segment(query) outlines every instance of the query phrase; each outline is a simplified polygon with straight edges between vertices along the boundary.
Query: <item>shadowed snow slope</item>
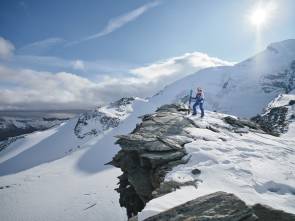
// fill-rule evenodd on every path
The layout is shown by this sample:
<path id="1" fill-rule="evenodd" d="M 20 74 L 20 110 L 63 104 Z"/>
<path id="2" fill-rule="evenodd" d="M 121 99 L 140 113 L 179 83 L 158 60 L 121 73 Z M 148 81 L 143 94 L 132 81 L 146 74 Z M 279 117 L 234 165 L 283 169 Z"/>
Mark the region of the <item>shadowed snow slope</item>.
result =
<path id="1" fill-rule="evenodd" d="M 35 166 L 61 158 L 83 147 L 91 145 L 95 143 L 120 124 L 121 121 L 128 117 L 133 110 L 132 107 L 133 100 L 141 100 L 136 98 L 123 98 L 118 101 L 97 109 L 91 112 L 84 113 L 64 123 L 60 126 L 53 128 L 43 132 L 35 132 L 17 140 L 0 152 L 0 176 L 21 171 Z"/>

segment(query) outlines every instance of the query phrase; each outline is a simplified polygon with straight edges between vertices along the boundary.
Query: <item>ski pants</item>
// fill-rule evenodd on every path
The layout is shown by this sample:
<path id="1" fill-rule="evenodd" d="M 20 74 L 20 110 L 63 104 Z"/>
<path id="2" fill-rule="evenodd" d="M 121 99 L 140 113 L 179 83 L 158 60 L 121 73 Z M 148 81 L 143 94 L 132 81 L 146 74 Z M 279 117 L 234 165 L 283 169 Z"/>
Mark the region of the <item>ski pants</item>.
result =
<path id="1" fill-rule="evenodd" d="M 193 115 L 196 115 L 197 114 L 197 110 L 196 109 L 198 105 L 201 111 L 201 117 L 205 116 L 204 115 L 204 113 L 203 102 L 195 102 L 193 106 Z"/>

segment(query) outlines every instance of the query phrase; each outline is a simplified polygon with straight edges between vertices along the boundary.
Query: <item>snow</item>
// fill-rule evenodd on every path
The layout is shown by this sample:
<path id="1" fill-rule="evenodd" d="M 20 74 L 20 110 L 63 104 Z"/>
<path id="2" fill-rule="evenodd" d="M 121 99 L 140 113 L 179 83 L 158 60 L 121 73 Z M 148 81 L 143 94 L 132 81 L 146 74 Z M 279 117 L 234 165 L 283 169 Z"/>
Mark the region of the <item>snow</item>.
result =
<path id="1" fill-rule="evenodd" d="M 275 98 L 278 94 L 283 92 L 283 89 L 273 91 L 268 93 L 263 90 L 266 76 L 272 75 L 281 72 L 290 67 L 291 62 L 295 59 L 295 52 L 290 45 L 295 45 L 295 40 L 289 40 L 289 41 L 273 44 L 273 46 L 277 51 L 277 52 L 267 49 L 253 57 L 247 60 L 233 66 L 215 67 L 207 68 L 186 77 L 169 85 L 162 91 L 155 96 L 151 98 L 151 102 L 161 104 L 164 100 L 167 104 L 174 102 L 184 96 L 189 94 L 190 89 L 194 89 L 198 87 L 203 87 L 205 94 L 205 109 L 216 111 L 242 117 L 252 117 L 259 113 L 261 113 L 268 103 Z M 282 46 L 286 43 L 286 47 Z"/>
<path id="2" fill-rule="evenodd" d="M 38 221 L 43 220 L 58 221 L 62 220 L 66 221 L 81 220 L 108 220 L 112 221 L 127 220 L 125 209 L 120 207 L 118 195 L 115 191 L 117 181 L 115 178 L 121 174 L 120 170 L 112 168 L 107 168 L 97 173 L 89 175 L 79 172 L 76 168 L 77 160 L 85 153 L 85 149 L 76 153 L 56 161 L 33 168 L 24 172 L 7 176 L 1 177 L 0 186 L 10 186 L 0 190 L 0 209 L 1 220 L 9 221 L 10 220 L 23 220 Z"/>
<path id="3" fill-rule="evenodd" d="M 123 98 L 118 101 L 105 106 L 100 107 L 92 111 L 81 114 L 75 127 L 75 133 L 79 138 L 84 139 L 88 139 L 92 136 L 100 136 L 106 133 L 110 130 L 118 126 L 119 123 L 127 118 L 129 114 L 133 112 L 132 104 L 134 100 L 142 100 L 139 98 Z"/>
<path id="4" fill-rule="evenodd" d="M 218 126 L 218 129 L 223 128 L 219 133 L 215 133 L 205 128 L 187 128 L 187 131 L 194 137 L 194 141 L 185 145 L 186 150 L 191 157 L 188 163 L 184 165 L 179 165 L 166 175 L 165 180 L 183 183 L 189 181 L 196 181 L 198 188 L 191 186 L 189 192 L 187 187 L 183 187 L 176 191 L 150 201 L 139 215 L 139 220 L 146 218 L 181 204 L 185 201 L 192 200 L 199 196 L 209 194 L 218 191 L 223 191 L 235 194 L 249 204 L 262 203 L 278 209 L 282 209 L 295 214 L 295 132 L 294 134 L 295 122 L 291 123 L 290 128 L 292 132 L 279 137 L 248 131 L 248 133 L 234 133 L 226 129 L 225 124 L 221 119 L 226 115 L 207 112 L 204 119 L 197 117 L 190 117 L 197 124 L 214 124 Z M 201 171 L 201 175 L 194 175 L 190 172 L 197 167 Z"/>
<path id="5" fill-rule="evenodd" d="M 290 100 L 295 100 L 295 94 L 291 94 L 292 92 L 289 94 L 281 94 L 270 103 L 266 108 L 267 109 L 273 108 L 276 107 L 285 106 L 289 104 Z"/>
<path id="6" fill-rule="evenodd" d="M 114 144 L 114 136 L 131 132 L 140 121 L 138 117 L 155 111 L 157 107 L 174 102 L 189 94 L 189 90 L 198 86 L 205 87 L 205 109 L 249 117 L 258 114 L 279 92 L 267 93 L 262 91 L 261 82 L 264 75 L 284 70 L 295 57 L 294 51 L 285 49 L 281 52 L 282 45 L 273 45 L 274 49 L 268 49 L 255 57 L 230 67 L 218 67 L 206 69 L 184 78 L 166 87 L 159 93 L 147 101 L 138 99 L 120 116 L 121 121 L 118 127 L 109 129 L 96 136 L 88 136 L 83 139 L 78 138 L 74 132 L 78 118 L 74 118 L 59 126 L 46 131 L 33 133 L 22 139 L 17 140 L 0 153 L 0 209 L 0 216 L 4 221 L 25 220 L 114 220 L 118 221 L 127 220 L 125 210 L 120 207 L 118 195 L 114 190 L 117 186 L 117 177 L 121 174 L 120 170 L 105 165 L 115 154 L 120 148 Z M 194 136 L 195 140 L 185 146 L 192 156 L 188 164 L 175 167 L 165 178 L 182 182 L 189 180 L 198 180 L 198 189 L 188 186 L 149 202 L 144 210 L 140 215 L 141 219 L 180 204 L 186 201 L 217 190 L 222 190 L 235 193 L 248 203 L 262 202 L 277 208 L 281 208 L 294 213 L 294 193 L 295 179 L 294 170 L 295 124 L 291 122 L 289 132 L 279 137 L 245 131 L 234 134 L 227 131 L 228 126 L 220 119 L 225 115 L 212 112 L 207 112 L 205 119 L 192 118 L 200 128 L 187 128 L 187 132 Z M 218 135 L 205 128 L 209 125 L 218 124 L 222 130 Z M 119 114 L 111 109 L 103 106 L 100 110 L 112 116 Z M 195 176 L 190 173 L 195 167 L 202 171 L 201 175 Z M 98 125 L 94 122 L 82 129 L 89 131 Z"/>
<path id="7" fill-rule="evenodd" d="M 6 148 L 0 152 L 0 163 L 1 163 L 11 158 L 16 156 L 22 152 L 36 145 L 46 138 L 51 136 L 52 135 L 57 132 L 57 128 L 55 127 L 56 128 L 49 129 L 45 131 L 39 132 L 35 132 L 28 135 L 27 135 L 26 139 L 23 139 L 21 138 L 12 143 L 9 147 L 10 148 Z"/>
<path id="8" fill-rule="evenodd" d="M 122 174 L 120 170 L 104 164 L 110 161 L 115 154 L 119 151 L 119 147 L 113 143 L 115 140 L 114 135 L 129 133 L 140 120 L 138 116 L 154 111 L 154 106 L 150 105 L 144 100 L 137 99 L 133 104 L 134 114 L 128 115 L 127 119 L 114 130 L 110 130 L 102 136 L 98 137 L 93 137 L 86 142 L 82 139 L 77 138 L 74 134 L 74 128 L 78 118 L 72 119 L 60 126 L 46 131 L 33 133 L 7 147 L 6 152 L 0 152 L 1 156 L 0 171 L 0 195 L 1 199 L 0 206 L 0 212 L 1 220 L 9 221 L 22 220 L 38 221 L 41 220 L 97 220 L 122 221 L 127 220 L 125 208 L 121 208 L 119 204 L 119 195 L 115 190 L 118 181 L 117 177 Z"/>
<path id="9" fill-rule="evenodd" d="M 153 205 L 151 206 L 146 207 L 143 212 L 139 214 L 139 220 L 143 220 L 149 217 L 157 214 L 161 212 L 179 205 L 196 198 L 200 195 L 195 191 L 195 187 L 191 186 L 185 186 L 180 189 L 176 190 L 173 194 L 167 194 L 161 197 L 161 201 L 153 201 Z"/>

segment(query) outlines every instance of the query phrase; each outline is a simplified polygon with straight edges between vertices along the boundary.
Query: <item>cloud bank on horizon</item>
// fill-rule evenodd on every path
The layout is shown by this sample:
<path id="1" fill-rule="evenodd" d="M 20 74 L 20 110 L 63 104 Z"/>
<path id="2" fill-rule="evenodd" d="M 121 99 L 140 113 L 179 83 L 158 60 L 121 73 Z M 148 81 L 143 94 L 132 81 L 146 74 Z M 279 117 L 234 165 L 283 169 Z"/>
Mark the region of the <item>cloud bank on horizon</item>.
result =
<path id="1" fill-rule="evenodd" d="M 210 57 L 206 54 L 197 52 L 187 53 L 181 56 L 171 58 L 148 65 L 129 69 L 127 74 L 104 75 L 98 80 L 92 80 L 74 73 L 66 72 L 54 72 L 38 71 L 29 69 L 10 67 L 4 64 L 0 64 L 0 76 L 1 80 L 0 85 L 0 109 L 54 109 L 91 108 L 120 98 L 123 96 L 135 96 L 144 97 L 153 95 L 156 91 L 161 89 L 166 85 L 187 75 L 195 72 L 201 69 L 214 66 L 232 65 L 233 63 L 216 58 Z M 72 61 L 73 69 L 79 70 L 87 68 L 87 63 L 80 60 Z M 3 40 L 8 43 L 13 50 L 14 47 L 8 40 Z M 12 49 L 8 54 L 13 57 L 18 55 L 12 55 Z"/>

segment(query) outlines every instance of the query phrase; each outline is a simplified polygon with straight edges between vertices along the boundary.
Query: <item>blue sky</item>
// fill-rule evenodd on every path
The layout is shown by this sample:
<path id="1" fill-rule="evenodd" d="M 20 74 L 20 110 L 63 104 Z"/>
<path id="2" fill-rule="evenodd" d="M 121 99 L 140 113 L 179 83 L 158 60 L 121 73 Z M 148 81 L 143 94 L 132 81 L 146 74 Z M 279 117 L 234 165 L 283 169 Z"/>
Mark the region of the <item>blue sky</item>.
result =
<path id="1" fill-rule="evenodd" d="M 238 62 L 248 58 L 264 48 L 270 43 L 295 37 L 295 1 L 291 0 L 182 0 L 99 0 L 53 0 L 47 1 L 25 0 L 20 1 L 8 0 L 1 0 L 0 5 L 0 37 L 11 44 L 13 56 L 0 62 L 5 68 L 31 69 L 35 71 L 52 73 L 65 72 L 84 77 L 91 81 L 102 81 L 111 76 L 130 77 L 135 69 L 177 57 L 189 52 L 193 57 L 195 52 L 201 52 L 226 61 Z M 263 29 L 259 31 L 259 46 L 257 31 L 249 20 L 249 15 L 256 5 L 260 3 L 263 7 L 270 2 L 275 5 L 275 10 L 271 11 L 268 20 Z"/>
<path id="2" fill-rule="evenodd" d="M 96 59 L 122 61 L 129 63 L 141 64 L 153 62 L 160 59 L 176 56 L 187 52 L 200 51 L 229 61 L 239 61 L 255 54 L 255 32 L 245 19 L 246 14 L 257 0 L 172 0 L 159 1 L 158 5 L 150 8 L 135 19 L 107 35 L 65 48 L 60 44 L 53 45 L 48 50 L 38 51 L 38 54 L 75 59 L 97 60 Z M 118 17 L 151 2 L 140 0 L 127 0 L 121 1 L 115 0 L 73 1 L 69 0 L 33 1 L 28 0 L 22 1 L 2 0 L 0 10 L 0 35 L 10 40 L 19 49 L 34 42 L 54 38 L 66 41 L 77 41 L 86 37 L 102 31 L 110 20 Z M 295 2 L 291 0 L 278 0 L 278 5 L 282 13 L 272 20 L 272 25 L 266 29 L 263 35 L 263 46 L 273 42 L 295 37 L 295 31 L 294 25 L 295 19 Z"/>

